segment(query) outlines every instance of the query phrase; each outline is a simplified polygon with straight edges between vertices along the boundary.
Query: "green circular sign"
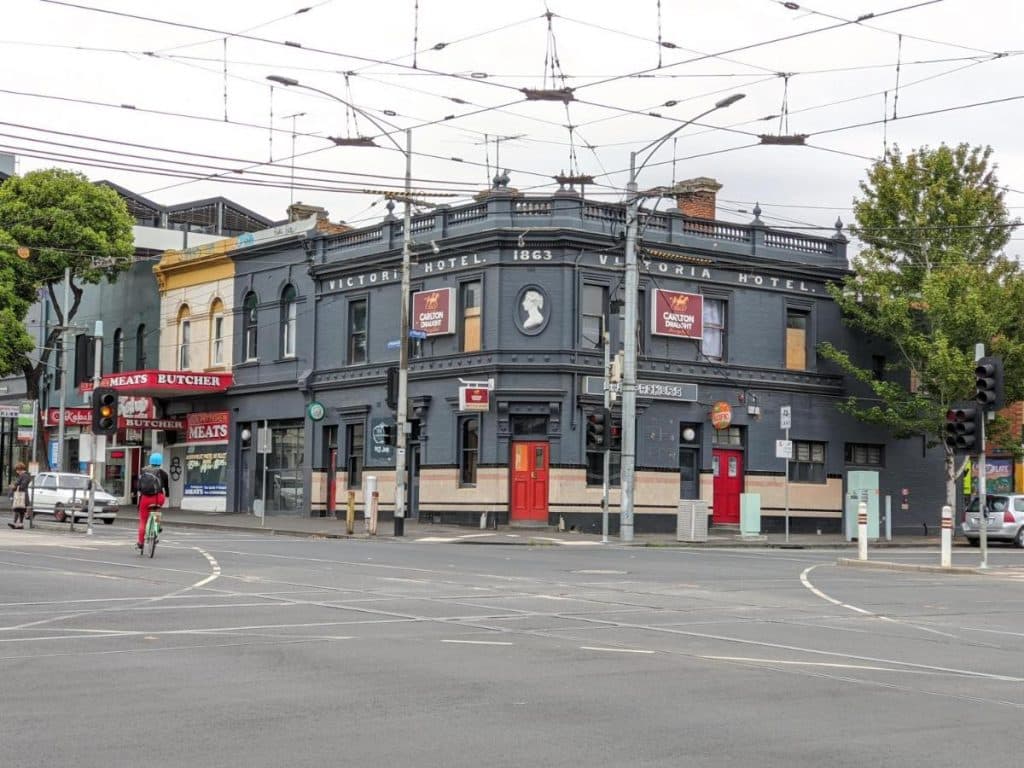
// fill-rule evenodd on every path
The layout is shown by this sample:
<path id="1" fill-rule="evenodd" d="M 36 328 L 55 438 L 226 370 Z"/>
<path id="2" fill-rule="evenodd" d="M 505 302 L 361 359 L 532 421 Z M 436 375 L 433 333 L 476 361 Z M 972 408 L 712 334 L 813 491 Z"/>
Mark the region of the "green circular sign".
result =
<path id="1" fill-rule="evenodd" d="M 326 408 L 319 401 L 312 401 L 307 407 L 307 413 L 310 419 L 314 421 L 320 421 L 326 416 Z"/>

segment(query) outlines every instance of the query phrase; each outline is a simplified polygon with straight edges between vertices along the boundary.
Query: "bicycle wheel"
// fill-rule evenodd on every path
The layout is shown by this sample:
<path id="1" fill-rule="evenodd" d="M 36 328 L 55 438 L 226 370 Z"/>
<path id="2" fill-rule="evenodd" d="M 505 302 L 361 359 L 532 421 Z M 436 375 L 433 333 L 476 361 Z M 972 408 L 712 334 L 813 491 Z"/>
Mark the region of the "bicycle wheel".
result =
<path id="1" fill-rule="evenodd" d="M 145 554 L 152 558 L 154 557 L 157 540 L 155 530 L 149 530 L 147 533 L 144 544 L 145 550 Z"/>

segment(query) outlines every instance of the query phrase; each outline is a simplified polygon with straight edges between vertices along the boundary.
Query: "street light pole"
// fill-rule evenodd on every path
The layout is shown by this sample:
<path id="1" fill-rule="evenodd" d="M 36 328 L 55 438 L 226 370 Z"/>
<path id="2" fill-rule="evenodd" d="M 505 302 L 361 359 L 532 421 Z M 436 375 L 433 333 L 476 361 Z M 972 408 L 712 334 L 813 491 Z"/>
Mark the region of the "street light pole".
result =
<path id="1" fill-rule="evenodd" d="M 404 519 L 406 515 L 407 487 L 406 464 L 407 460 L 408 358 L 409 332 L 410 264 L 411 240 L 411 130 L 406 130 L 406 160 L 401 273 L 400 321 L 399 338 L 400 342 L 397 413 L 396 418 L 396 457 L 395 482 L 394 536 L 404 536 Z"/>
<path id="2" fill-rule="evenodd" d="M 650 143 L 637 152 L 631 152 L 629 180 L 627 184 L 626 239 L 625 245 L 624 354 L 622 389 L 622 424 L 620 470 L 621 485 L 620 498 L 620 539 L 625 542 L 633 541 L 634 535 L 635 451 L 636 443 L 636 397 L 637 381 L 638 285 L 637 240 L 640 195 L 638 191 L 637 176 L 658 149 L 679 131 L 707 114 L 729 106 L 744 98 L 744 94 L 734 94 L 719 101 L 710 109 L 682 123 L 664 136 Z M 644 161 L 637 166 L 637 156 L 653 146 Z"/>

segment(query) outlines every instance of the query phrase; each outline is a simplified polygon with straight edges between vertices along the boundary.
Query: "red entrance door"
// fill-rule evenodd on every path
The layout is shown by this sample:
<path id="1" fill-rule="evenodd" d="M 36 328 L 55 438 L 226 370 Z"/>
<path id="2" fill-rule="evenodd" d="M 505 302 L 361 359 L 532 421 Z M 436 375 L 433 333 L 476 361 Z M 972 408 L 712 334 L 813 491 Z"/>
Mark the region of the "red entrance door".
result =
<path id="1" fill-rule="evenodd" d="M 513 442 L 511 446 L 511 499 L 510 522 L 548 522 L 549 446 L 548 442 Z"/>
<path id="2" fill-rule="evenodd" d="M 738 524 L 740 519 L 740 494 L 743 489 L 743 455 L 741 451 L 715 449 L 713 453 L 713 509 L 712 522 L 718 524 Z"/>

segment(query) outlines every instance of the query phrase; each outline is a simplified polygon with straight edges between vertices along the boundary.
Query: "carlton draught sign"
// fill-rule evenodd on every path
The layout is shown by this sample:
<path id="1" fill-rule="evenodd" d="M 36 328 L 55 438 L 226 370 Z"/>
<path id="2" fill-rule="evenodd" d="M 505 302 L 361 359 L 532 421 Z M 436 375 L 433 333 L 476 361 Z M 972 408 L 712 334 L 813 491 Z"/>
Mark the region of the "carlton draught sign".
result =
<path id="1" fill-rule="evenodd" d="M 652 306 L 652 317 L 651 326 L 653 334 L 701 340 L 703 336 L 703 295 L 686 293 L 655 288 Z"/>
<path id="2" fill-rule="evenodd" d="M 420 331 L 428 336 L 443 335 L 454 333 L 454 324 L 453 303 L 454 289 L 450 287 L 417 292 L 412 295 L 413 306 L 412 329 Z"/>

